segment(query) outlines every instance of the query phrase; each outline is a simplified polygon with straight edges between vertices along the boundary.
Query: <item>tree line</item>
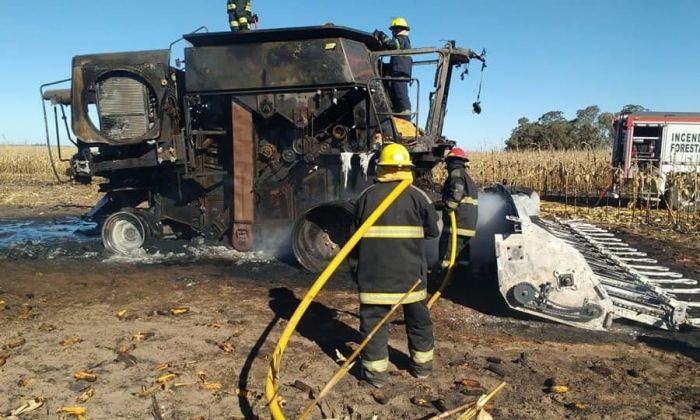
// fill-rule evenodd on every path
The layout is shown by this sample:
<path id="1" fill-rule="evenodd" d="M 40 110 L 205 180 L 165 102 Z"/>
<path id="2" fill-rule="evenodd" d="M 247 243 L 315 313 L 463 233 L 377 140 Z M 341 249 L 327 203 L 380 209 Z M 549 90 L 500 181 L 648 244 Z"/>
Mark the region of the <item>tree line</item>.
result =
<path id="1" fill-rule="evenodd" d="M 518 120 L 518 126 L 512 132 L 505 145 L 507 150 L 542 149 L 554 149 L 561 150 L 594 148 L 611 145 L 612 141 L 612 125 L 614 114 L 610 112 L 601 112 L 597 105 L 592 105 L 576 111 L 576 118 L 567 121 L 562 111 L 550 111 L 544 114 L 536 121 L 531 121 L 527 118 L 523 117 Z M 629 104 L 622 108 L 621 113 L 628 113 L 644 111 L 649 111 L 641 105 Z"/>

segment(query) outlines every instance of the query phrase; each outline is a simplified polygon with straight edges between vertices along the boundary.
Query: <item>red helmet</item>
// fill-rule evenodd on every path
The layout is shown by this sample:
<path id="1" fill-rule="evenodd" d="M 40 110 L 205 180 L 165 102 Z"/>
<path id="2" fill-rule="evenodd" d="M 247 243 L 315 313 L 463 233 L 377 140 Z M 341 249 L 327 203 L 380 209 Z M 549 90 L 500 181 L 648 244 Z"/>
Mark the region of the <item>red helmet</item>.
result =
<path id="1" fill-rule="evenodd" d="M 446 159 L 453 158 L 462 160 L 466 161 L 470 161 L 466 153 L 463 149 L 456 147 L 451 149 L 449 153 L 446 155 Z"/>

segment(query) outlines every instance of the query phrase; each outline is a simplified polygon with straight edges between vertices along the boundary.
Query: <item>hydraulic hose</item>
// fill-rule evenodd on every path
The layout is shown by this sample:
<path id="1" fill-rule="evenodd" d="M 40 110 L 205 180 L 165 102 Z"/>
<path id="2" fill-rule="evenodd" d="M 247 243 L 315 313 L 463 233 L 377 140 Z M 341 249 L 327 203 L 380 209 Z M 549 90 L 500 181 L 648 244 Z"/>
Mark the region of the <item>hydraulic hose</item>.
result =
<path id="1" fill-rule="evenodd" d="M 320 275 L 307 292 L 291 317 L 276 347 L 272 357 L 266 379 L 265 391 L 271 416 L 275 420 L 281 420 L 285 419 L 278 394 L 278 386 L 282 355 L 286 349 L 289 340 L 307 309 L 341 263 L 346 259 L 350 252 L 357 244 L 367 231 L 379 218 L 405 189 L 411 184 L 411 180 L 402 180 L 380 204 L 361 226 L 356 231 Z"/>
<path id="2" fill-rule="evenodd" d="M 431 309 L 434 304 L 440 297 L 442 293 L 449 283 L 451 279 L 454 270 L 456 258 L 457 238 L 457 228 L 455 212 L 452 210 L 449 214 L 450 218 L 451 233 L 450 238 L 450 257 L 449 262 L 445 276 L 437 291 L 432 295 L 427 304 L 428 309 Z"/>

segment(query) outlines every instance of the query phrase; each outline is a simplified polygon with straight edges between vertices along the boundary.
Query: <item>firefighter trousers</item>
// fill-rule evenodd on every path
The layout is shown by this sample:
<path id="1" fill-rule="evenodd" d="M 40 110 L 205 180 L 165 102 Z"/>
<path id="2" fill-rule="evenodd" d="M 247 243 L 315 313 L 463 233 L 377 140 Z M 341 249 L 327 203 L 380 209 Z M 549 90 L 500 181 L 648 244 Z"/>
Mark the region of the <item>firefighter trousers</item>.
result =
<path id="1" fill-rule="evenodd" d="M 471 237 L 457 235 L 457 244 L 455 264 L 465 265 L 469 263 L 470 259 L 470 245 L 469 245 Z M 439 243 L 439 252 L 441 263 L 441 268 L 445 269 L 448 267 L 451 253 L 451 234 L 448 229 L 441 237 Z"/>
<path id="2" fill-rule="evenodd" d="M 228 11 L 230 27 L 231 31 L 245 31 L 250 29 L 250 25 L 252 18 L 252 13 L 250 0 L 228 0 Z"/>
<path id="3" fill-rule="evenodd" d="M 402 114 L 396 116 L 399 118 L 405 119 L 410 121 L 411 117 L 411 103 L 409 95 L 409 82 L 405 81 L 390 81 L 390 98 L 392 102 L 393 112 Z M 392 76 L 395 77 L 406 77 L 402 75 Z"/>
<path id="4" fill-rule="evenodd" d="M 434 341 L 433 334 L 433 325 L 430 313 L 425 301 L 403 305 L 404 315 L 412 368 L 432 366 Z M 389 361 L 388 352 L 389 325 L 385 323 L 370 341 L 363 351 L 362 356 L 362 369 L 372 373 L 381 373 L 387 370 Z M 390 310 L 391 305 L 360 304 L 360 332 L 364 338 Z"/>

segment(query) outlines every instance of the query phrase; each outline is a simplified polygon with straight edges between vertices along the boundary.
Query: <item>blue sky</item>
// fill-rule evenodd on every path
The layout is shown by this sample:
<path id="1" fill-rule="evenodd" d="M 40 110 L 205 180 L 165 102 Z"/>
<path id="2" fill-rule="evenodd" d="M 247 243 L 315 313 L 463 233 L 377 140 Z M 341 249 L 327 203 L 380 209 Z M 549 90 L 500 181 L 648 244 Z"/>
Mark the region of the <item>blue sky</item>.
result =
<path id="1" fill-rule="evenodd" d="M 561 110 L 571 119 L 577 109 L 596 103 L 603 110 L 615 111 L 625 104 L 636 103 L 657 111 L 700 111 L 700 46 L 698 32 L 700 0 L 586 0 L 483 0 L 385 1 L 253 0 L 254 10 L 261 16 L 261 28 L 315 25 L 329 22 L 371 31 L 376 28 L 385 29 L 391 16 L 404 16 L 412 26 L 411 37 L 414 46 L 440 46 L 448 39 L 454 39 L 461 46 L 488 50 L 489 66 L 485 72 L 482 97 L 483 113 L 477 116 L 470 112 L 478 86 L 478 66 L 472 65 L 472 77 L 462 82 L 456 78 L 449 106 L 445 134 L 470 150 L 500 148 L 521 115 L 533 119 L 550 110 Z M 39 84 L 69 77 L 71 57 L 78 54 L 164 48 L 173 40 L 201 25 L 207 25 L 211 31 L 227 30 L 225 0 L 142 0 L 96 1 L 80 0 L 28 2 L 24 0 L 0 0 L 0 143 L 40 142 L 43 138 L 43 125 L 38 90 Z"/>

